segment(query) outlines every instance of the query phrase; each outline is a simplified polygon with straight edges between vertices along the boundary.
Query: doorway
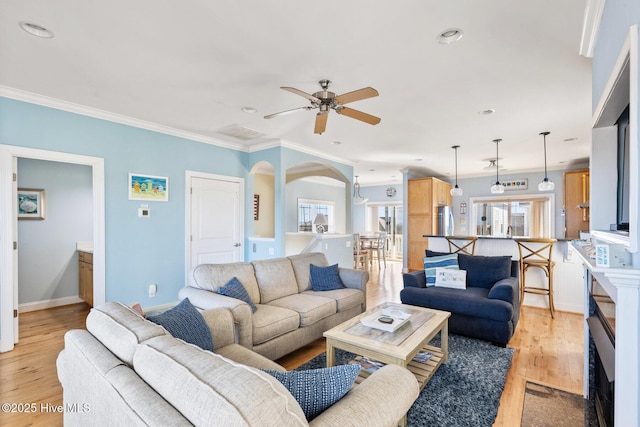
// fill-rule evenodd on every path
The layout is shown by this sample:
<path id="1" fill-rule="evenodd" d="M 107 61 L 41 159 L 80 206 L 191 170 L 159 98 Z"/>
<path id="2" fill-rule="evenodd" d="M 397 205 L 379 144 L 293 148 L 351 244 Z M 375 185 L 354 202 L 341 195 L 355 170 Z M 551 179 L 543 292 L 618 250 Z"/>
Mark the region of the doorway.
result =
<path id="1" fill-rule="evenodd" d="M 244 182 L 243 178 L 230 177 L 187 171 L 185 182 L 187 186 L 186 193 L 188 199 L 186 205 L 186 256 L 187 274 L 190 269 L 200 264 L 207 263 L 224 263 L 239 262 L 244 260 L 244 195 L 243 186 Z"/>
<path id="2" fill-rule="evenodd" d="M 17 242 L 17 159 L 22 158 L 53 161 L 91 166 L 93 194 L 92 206 L 93 210 L 94 305 L 102 304 L 105 300 L 105 271 L 104 160 L 100 158 L 7 145 L 0 145 L 0 306 L 0 352 L 10 351 L 18 341 L 18 259 Z"/>
<path id="3" fill-rule="evenodd" d="M 393 259 L 402 259 L 403 209 L 402 204 L 396 203 L 369 203 L 367 206 L 367 231 L 372 233 L 387 232 L 387 240 L 386 244 L 387 256 Z"/>

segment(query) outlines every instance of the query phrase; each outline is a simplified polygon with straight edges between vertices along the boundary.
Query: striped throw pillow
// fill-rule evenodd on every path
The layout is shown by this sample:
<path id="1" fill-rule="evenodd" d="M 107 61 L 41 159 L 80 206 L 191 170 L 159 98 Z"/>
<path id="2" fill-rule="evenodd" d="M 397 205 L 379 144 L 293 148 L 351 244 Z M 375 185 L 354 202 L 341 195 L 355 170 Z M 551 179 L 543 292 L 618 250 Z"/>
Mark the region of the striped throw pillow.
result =
<path id="1" fill-rule="evenodd" d="M 293 396 L 301 407 L 308 421 L 314 418 L 343 397 L 351 388 L 361 369 L 361 365 L 357 364 L 341 365 L 333 367 L 299 371 L 282 372 L 271 370 L 263 370 L 283 384 Z"/>
<path id="2" fill-rule="evenodd" d="M 431 287 L 435 285 L 436 279 L 436 268 L 442 268 L 459 269 L 458 262 L 458 258 L 457 254 L 448 254 L 448 255 L 429 257 L 425 257 L 423 260 L 424 264 L 424 268 L 426 279 L 426 286 Z"/>

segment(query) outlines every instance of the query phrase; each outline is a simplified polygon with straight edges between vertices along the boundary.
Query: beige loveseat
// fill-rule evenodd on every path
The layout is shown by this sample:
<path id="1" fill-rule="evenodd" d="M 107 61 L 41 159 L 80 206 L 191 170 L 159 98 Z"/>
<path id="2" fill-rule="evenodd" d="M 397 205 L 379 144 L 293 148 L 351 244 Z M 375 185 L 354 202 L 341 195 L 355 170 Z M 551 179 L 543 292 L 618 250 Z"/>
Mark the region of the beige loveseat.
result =
<path id="1" fill-rule="evenodd" d="M 405 414 L 419 394 L 416 378 L 406 369 L 391 365 L 385 366 L 354 387 L 340 400 L 308 423 L 301 408 L 285 387 L 271 376 L 255 368 L 284 370 L 281 366 L 233 342 L 233 317 L 228 309 L 207 310 L 202 313 L 212 332 L 215 354 L 170 336 L 164 328 L 144 319 L 127 307 L 118 303 L 111 302 L 91 310 L 86 322 L 87 330 L 71 330 L 65 334 L 65 347 L 57 359 L 58 376 L 63 388 L 65 426 L 274 426 L 393 426 Z"/>
<path id="2" fill-rule="evenodd" d="M 179 292 L 180 299 L 188 298 L 194 306 L 204 310 L 226 306 L 232 311 L 237 328 L 238 343 L 270 359 L 275 360 L 322 337 L 323 332 L 365 311 L 366 297 L 366 284 L 370 276 L 366 271 L 340 268 L 338 273 L 345 288 L 328 291 L 313 291 L 310 279 L 310 265 L 328 266 L 326 256 L 322 253 L 309 253 L 282 258 L 227 264 L 201 264 L 191 270 L 188 285 Z M 241 282 L 258 310 L 253 314 L 248 303 L 216 293 L 218 289 L 234 277 Z"/>

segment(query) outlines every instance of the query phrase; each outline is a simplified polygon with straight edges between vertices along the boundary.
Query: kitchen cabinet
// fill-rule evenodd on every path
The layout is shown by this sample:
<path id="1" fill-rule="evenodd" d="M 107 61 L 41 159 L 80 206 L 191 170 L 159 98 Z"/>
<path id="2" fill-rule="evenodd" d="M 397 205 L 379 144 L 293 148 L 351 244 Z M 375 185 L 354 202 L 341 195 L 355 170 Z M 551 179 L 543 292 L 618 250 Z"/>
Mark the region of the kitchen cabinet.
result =
<path id="1" fill-rule="evenodd" d="M 425 178 L 410 179 L 408 183 L 407 206 L 407 268 L 411 271 L 423 269 L 423 259 L 425 255 L 425 251 L 428 247 L 428 239 L 422 235 L 433 235 L 437 229 L 437 206 L 451 206 L 451 184 L 436 178 L 429 177 Z"/>
<path id="2" fill-rule="evenodd" d="M 93 254 L 89 252 L 79 251 L 79 297 L 92 307 L 93 305 Z"/>
<path id="3" fill-rule="evenodd" d="M 564 192 L 563 199 L 565 214 L 565 238 L 570 239 L 578 239 L 580 230 L 590 230 L 589 219 L 590 209 L 589 205 L 590 201 L 589 187 L 590 173 L 588 169 L 583 170 L 569 171 L 564 173 Z"/>

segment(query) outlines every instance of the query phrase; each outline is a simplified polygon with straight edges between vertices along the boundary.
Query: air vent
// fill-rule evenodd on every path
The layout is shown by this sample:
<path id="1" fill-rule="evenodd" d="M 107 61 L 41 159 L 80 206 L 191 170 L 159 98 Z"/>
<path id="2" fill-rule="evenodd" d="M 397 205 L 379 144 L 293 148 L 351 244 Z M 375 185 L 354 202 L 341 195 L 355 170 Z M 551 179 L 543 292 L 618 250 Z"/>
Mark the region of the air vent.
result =
<path id="1" fill-rule="evenodd" d="M 239 139 L 240 140 L 247 141 L 263 137 L 265 134 L 256 131 L 239 125 L 238 124 L 234 124 L 218 130 L 217 132 L 224 135 Z"/>

